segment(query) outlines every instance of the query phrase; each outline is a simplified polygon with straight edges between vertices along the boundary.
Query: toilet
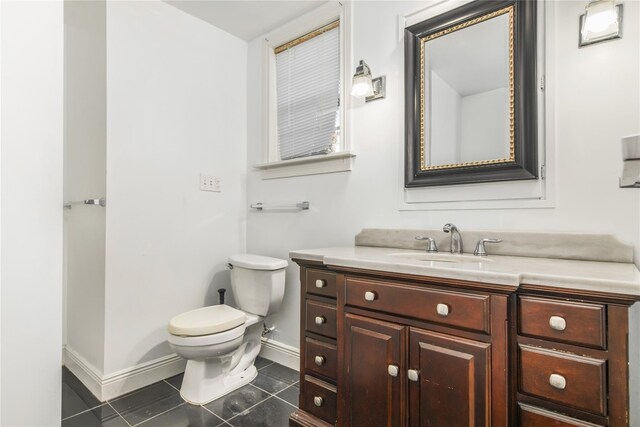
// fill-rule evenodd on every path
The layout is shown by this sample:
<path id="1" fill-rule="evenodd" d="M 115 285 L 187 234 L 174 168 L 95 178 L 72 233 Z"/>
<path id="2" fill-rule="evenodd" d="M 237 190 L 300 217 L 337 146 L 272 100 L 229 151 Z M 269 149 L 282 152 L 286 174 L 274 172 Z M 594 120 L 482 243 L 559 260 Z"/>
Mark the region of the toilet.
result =
<path id="1" fill-rule="evenodd" d="M 197 309 L 180 314 L 171 319 L 168 328 L 169 335 L 168 342 L 175 353 L 188 360 L 180 393 L 183 399 L 190 403 L 200 405 L 210 402 L 252 381 L 258 375 L 254 362 L 260 351 L 264 317 L 276 312 L 281 305 L 285 286 L 285 269 L 288 264 L 285 260 L 250 254 L 234 255 L 229 258 L 229 267 L 231 271 L 231 288 L 237 308 L 222 304 Z"/>

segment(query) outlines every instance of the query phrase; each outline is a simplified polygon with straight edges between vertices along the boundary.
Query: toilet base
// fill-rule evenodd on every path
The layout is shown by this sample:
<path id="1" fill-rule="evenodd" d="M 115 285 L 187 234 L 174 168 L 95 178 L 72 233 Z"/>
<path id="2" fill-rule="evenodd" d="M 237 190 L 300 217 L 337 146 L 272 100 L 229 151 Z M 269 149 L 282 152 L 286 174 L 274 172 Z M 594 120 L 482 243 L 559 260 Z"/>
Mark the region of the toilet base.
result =
<path id="1" fill-rule="evenodd" d="M 225 395 L 249 383 L 255 379 L 258 373 L 257 369 L 252 365 L 244 371 L 233 374 L 228 374 L 222 377 L 214 378 L 210 380 L 199 375 L 188 375 L 189 367 L 189 363 L 195 371 L 203 370 L 204 366 L 194 366 L 194 364 L 204 364 L 204 361 L 188 361 L 187 368 L 181 388 L 180 395 L 186 402 L 197 405 L 204 405 Z"/>

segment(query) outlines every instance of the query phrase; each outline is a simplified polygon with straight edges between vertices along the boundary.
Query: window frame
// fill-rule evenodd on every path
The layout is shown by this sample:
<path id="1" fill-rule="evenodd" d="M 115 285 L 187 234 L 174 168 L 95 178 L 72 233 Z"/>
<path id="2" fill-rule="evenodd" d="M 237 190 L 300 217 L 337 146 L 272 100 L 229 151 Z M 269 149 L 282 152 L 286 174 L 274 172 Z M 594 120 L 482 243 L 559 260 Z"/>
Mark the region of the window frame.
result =
<path id="1" fill-rule="evenodd" d="M 351 7 L 350 2 L 341 3 L 333 1 L 317 8 L 267 34 L 263 39 L 262 47 L 263 87 L 263 163 L 253 166 L 262 170 L 263 179 L 347 171 L 352 169 L 352 159 L 355 155 L 352 151 L 350 118 L 351 100 L 349 95 L 351 84 Z M 275 48 L 324 26 L 339 19 L 340 43 L 340 134 L 341 138 L 340 151 L 331 153 L 286 160 L 280 160 L 278 143 L 276 81 L 276 62 Z"/>

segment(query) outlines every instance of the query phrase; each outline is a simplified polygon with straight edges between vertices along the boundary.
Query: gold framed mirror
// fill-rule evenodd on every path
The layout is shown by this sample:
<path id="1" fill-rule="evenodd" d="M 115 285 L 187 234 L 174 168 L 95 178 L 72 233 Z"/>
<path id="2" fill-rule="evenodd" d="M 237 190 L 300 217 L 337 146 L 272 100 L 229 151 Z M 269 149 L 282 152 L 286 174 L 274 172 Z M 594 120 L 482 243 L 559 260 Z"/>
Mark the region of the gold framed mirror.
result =
<path id="1" fill-rule="evenodd" d="M 537 109 L 535 81 L 535 1 L 477 1 L 407 28 L 405 34 L 406 132 L 405 187 L 412 187 L 537 178 Z"/>

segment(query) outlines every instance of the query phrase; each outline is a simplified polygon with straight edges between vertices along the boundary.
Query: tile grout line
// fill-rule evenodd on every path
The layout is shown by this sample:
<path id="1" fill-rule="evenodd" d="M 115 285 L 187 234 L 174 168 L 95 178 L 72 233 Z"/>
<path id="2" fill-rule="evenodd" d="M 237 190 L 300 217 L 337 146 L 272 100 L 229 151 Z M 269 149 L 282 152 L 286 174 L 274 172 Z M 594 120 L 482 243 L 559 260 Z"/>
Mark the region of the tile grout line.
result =
<path id="1" fill-rule="evenodd" d="M 166 413 L 182 406 L 186 405 L 186 402 L 184 402 L 176 406 L 166 410 L 151 417 L 145 420 L 133 425 L 132 427 L 138 426 L 143 424 Z"/>
<path id="2" fill-rule="evenodd" d="M 166 379 L 161 380 L 163 381 L 170 386 L 179 392 L 180 392 L 180 389 L 179 389 L 172 384 L 167 381 L 166 380 Z"/>
<path id="3" fill-rule="evenodd" d="M 120 412 L 115 409 L 107 399 L 107 403 L 116 414 L 125 422 L 127 426 L 132 427 L 130 423 L 124 418 Z"/>
<path id="4" fill-rule="evenodd" d="M 294 405 L 282 398 L 276 395 L 274 395 L 272 396 L 291 406 L 297 409 L 298 409 L 298 406 Z"/>
<path id="5" fill-rule="evenodd" d="M 264 366 L 261 366 L 263 367 L 256 369 L 259 371 L 270 366 L 274 364 L 276 362 L 270 361 L 272 362 Z"/>
<path id="6" fill-rule="evenodd" d="M 258 389 L 272 396 L 275 396 L 276 394 L 281 392 L 299 383 L 299 381 L 297 381 L 292 384 L 287 385 L 286 387 L 273 393 L 270 392 L 257 386 L 257 385 L 250 383 L 249 384 Z M 268 377 L 270 378 L 280 382 L 284 383 L 284 382 L 272 377 Z"/>
<path id="7" fill-rule="evenodd" d="M 268 400 L 270 398 L 275 396 L 271 394 L 270 393 L 263 390 L 258 387 L 255 387 L 265 392 L 269 395 L 268 397 L 255 404 L 248 408 L 237 414 L 225 421 L 226 422 L 230 424 L 229 422 L 242 414 L 247 413 L 254 408 L 259 405 Z"/>
<path id="8" fill-rule="evenodd" d="M 275 397 L 284 402 L 298 409 L 298 406 L 292 404 L 279 396 L 277 395 L 280 393 L 281 393 L 286 390 L 299 384 L 299 381 L 297 381 L 283 389 L 277 392 L 277 394 L 273 394 L 273 397 Z"/>
<path id="9" fill-rule="evenodd" d="M 249 383 L 249 385 L 250 385 L 266 393 L 270 396 L 273 396 L 273 393 L 270 393 L 270 392 L 259 387 L 254 384 Z"/>
<path id="10" fill-rule="evenodd" d="M 89 408 L 82 411 L 61 419 L 61 421 L 64 421 L 74 417 L 85 413 L 91 411 L 104 405 L 107 402 L 102 403 L 102 401 L 100 404 L 94 407 Z"/>
<path id="11" fill-rule="evenodd" d="M 229 424 L 228 424 L 226 420 L 225 420 L 221 417 L 214 413 L 203 405 L 200 405 L 200 409 L 201 408 L 213 415 L 220 420 L 226 425 L 231 425 Z M 210 401 L 209 403 L 211 403 Z"/>

